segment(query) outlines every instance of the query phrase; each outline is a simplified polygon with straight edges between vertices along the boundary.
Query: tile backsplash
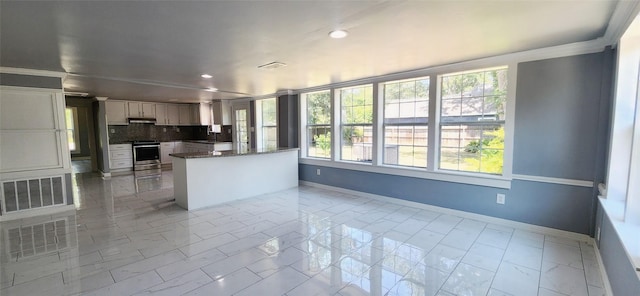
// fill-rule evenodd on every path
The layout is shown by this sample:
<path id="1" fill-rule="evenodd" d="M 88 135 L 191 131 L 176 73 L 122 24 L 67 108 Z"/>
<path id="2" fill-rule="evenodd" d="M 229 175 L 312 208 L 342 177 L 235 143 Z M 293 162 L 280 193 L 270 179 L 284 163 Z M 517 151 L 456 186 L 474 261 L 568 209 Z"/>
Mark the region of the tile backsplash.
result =
<path id="1" fill-rule="evenodd" d="M 156 140 L 160 142 L 164 142 L 186 140 L 214 140 L 213 134 L 207 135 L 207 126 L 158 126 L 150 124 L 130 124 L 128 125 L 108 125 L 109 141 L 110 144 L 117 144 L 131 142 L 137 140 Z M 216 135 L 216 141 L 232 141 L 231 132 L 231 125 L 222 126 L 222 132 Z"/>

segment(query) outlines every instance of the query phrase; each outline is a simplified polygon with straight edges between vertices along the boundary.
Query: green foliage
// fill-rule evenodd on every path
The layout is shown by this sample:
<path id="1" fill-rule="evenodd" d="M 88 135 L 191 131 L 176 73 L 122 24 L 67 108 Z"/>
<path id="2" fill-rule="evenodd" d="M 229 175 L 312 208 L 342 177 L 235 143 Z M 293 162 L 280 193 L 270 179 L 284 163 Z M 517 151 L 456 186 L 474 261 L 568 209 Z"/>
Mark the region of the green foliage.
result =
<path id="1" fill-rule="evenodd" d="M 465 149 L 466 152 L 475 153 L 480 153 L 480 161 L 476 158 L 465 158 L 465 161 L 467 168 L 476 171 L 495 174 L 501 174 L 503 169 L 504 149 L 504 128 L 502 127 L 492 132 L 488 133 L 492 138 L 483 140 L 481 145 L 479 145 L 478 141 L 471 142 Z M 469 151 L 475 149 L 475 152 Z"/>
<path id="2" fill-rule="evenodd" d="M 331 146 L 331 134 L 332 133 L 328 132 L 326 134 L 314 135 L 314 140 L 316 147 L 322 150 L 323 154 L 328 154 L 330 150 Z"/>
<path id="3" fill-rule="evenodd" d="M 342 128 L 343 143 L 347 145 L 351 145 L 355 143 L 363 142 L 363 138 L 364 134 L 362 129 L 354 126 L 346 126 Z"/>
<path id="4" fill-rule="evenodd" d="M 307 97 L 308 123 L 312 125 L 319 124 L 331 124 L 331 105 L 330 92 L 326 91 L 327 92 L 321 92 L 308 94 Z"/>

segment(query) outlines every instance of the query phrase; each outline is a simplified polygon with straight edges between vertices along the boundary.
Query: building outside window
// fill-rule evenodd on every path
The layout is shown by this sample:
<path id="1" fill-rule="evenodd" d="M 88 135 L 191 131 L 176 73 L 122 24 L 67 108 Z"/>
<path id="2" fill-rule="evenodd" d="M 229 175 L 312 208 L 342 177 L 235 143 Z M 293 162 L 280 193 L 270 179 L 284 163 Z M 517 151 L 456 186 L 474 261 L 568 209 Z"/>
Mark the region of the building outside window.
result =
<path id="1" fill-rule="evenodd" d="M 257 137 L 257 143 L 261 149 L 272 149 L 278 147 L 277 126 L 277 103 L 276 98 L 272 98 L 268 99 L 256 100 L 256 109 L 258 130 Z"/>
<path id="2" fill-rule="evenodd" d="M 324 91 L 302 94 L 301 99 L 306 101 L 307 127 L 306 125 L 307 153 L 307 157 L 324 158 L 331 158 L 331 147 L 332 143 L 331 138 L 331 95 L 329 90 Z"/>
<path id="3" fill-rule="evenodd" d="M 372 162 L 373 131 L 372 127 L 373 121 L 373 100 L 372 85 L 338 89 L 338 93 L 341 110 L 341 124 L 340 128 L 341 136 L 341 159 L 345 160 L 363 162 Z"/>
<path id="4" fill-rule="evenodd" d="M 441 75 L 440 104 L 440 133 L 439 168 L 445 170 L 499 174 L 503 173 L 505 111 L 507 82 L 507 67 L 503 67 L 470 72 Z"/>
<path id="5" fill-rule="evenodd" d="M 384 164 L 427 168 L 429 97 L 429 77 L 416 79 L 387 82 L 383 84 L 384 112 Z"/>

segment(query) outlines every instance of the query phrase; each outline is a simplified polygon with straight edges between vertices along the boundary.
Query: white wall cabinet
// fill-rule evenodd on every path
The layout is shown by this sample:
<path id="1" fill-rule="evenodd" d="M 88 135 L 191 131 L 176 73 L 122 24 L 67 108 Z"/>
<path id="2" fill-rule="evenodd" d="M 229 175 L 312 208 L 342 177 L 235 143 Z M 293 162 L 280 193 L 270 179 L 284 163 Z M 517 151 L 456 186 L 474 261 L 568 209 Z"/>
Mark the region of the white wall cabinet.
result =
<path id="1" fill-rule="evenodd" d="M 227 125 L 231 125 L 231 106 L 229 102 L 225 100 L 217 101 L 212 102 L 211 106 L 213 111 L 214 124 Z"/>
<path id="2" fill-rule="evenodd" d="M 167 107 L 167 119 L 168 125 L 178 125 L 179 123 L 179 106 L 176 104 L 168 104 Z"/>
<path id="3" fill-rule="evenodd" d="M 132 101 L 127 103 L 128 109 L 128 117 L 147 118 L 155 118 L 156 114 L 155 103 L 135 102 Z"/>
<path id="4" fill-rule="evenodd" d="M 179 125 L 191 125 L 192 123 L 192 113 L 190 105 L 186 104 L 182 104 L 178 106 L 179 114 Z"/>
<path id="5" fill-rule="evenodd" d="M 128 107 L 127 102 L 123 101 L 106 101 L 106 109 L 107 123 L 110 125 L 128 125 L 128 119 L 127 121 L 129 110 L 128 112 Z"/>
<path id="6" fill-rule="evenodd" d="M 110 168 L 116 170 L 131 169 L 133 166 L 133 153 L 131 144 L 113 144 L 109 146 L 110 164 Z"/>
<path id="7" fill-rule="evenodd" d="M 168 125 L 168 123 L 167 104 L 155 104 L 156 124 L 157 125 Z"/>

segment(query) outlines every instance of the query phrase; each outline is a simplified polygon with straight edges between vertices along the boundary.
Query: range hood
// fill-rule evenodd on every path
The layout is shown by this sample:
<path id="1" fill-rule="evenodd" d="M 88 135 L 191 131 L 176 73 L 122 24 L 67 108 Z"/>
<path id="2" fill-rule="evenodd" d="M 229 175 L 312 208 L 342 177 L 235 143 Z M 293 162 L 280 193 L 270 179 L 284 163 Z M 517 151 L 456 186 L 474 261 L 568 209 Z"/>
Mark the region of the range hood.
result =
<path id="1" fill-rule="evenodd" d="M 131 123 L 148 124 L 154 124 L 156 123 L 156 119 L 154 118 L 128 118 L 128 122 Z"/>

